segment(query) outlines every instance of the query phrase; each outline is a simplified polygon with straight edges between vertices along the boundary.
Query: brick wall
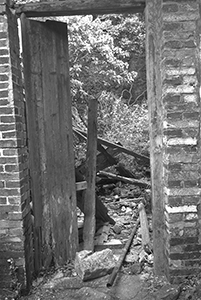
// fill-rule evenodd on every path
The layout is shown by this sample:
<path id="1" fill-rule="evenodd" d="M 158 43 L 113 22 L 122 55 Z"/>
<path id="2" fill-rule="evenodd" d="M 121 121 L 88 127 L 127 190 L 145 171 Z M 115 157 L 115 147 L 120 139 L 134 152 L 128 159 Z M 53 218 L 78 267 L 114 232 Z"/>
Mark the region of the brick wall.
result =
<path id="1" fill-rule="evenodd" d="M 28 159 L 26 141 L 25 119 L 21 71 L 19 55 L 19 44 L 16 18 L 3 2 L 0 6 L 0 100 L 0 294 L 4 294 L 7 296 L 12 295 L 12 289 L 26 288 L 25 265 L 25 260 L 30 263 L 26 265 L 27 277 L 29 283 L 33 264 L 32 253 L 33 249 L 32 244 L 32 231 L 30 207 L 30 199 L 28 169 Z"/>
<path id="2" fill-rule="evenodd" d="M 153 146 L 151 152 L 153 167 L 153 191 L 154 223 L 156 233 L 154 244 L 157 249 L 157 240 L 165 245 L 162 250 L 156 249 L 155 262 L 159 265 L 155 267 L 158 274 L 162 269 L 170 279 L 175 282 L 182 280 L 184 276 L 195 273 L 200 270 L 201 247 L 200 230 L 200 220 L 201 215 L 200 204 L 201 187 L 200 174 L 200 97 L 199 93 L 200 81 L 200 70 L 199 47 L 200 43 L 199 30 L 200 16 L 199 1 L 194 0 L 190 1 L 186 0 L 178 1 L 161 0 L 157 1 L 148 1 L 147 10 L 148 31 L 147 38 L 148 58 L 152 60 L 147 61 L 148 67 L 147 77 L 149 82 L 148 86 L 151 90 L 149 97 L 151 137 L 155 139 L 151 141 Z M 149 40 L 152 35 L 154 50 Z M 157 47 L 158 40 L 162 41 Z M 150 63 L 155 60 L 155 65 Z M 156 229 L 158 224 L 161 229 Z M 156 219 L 159 215 L 159 223 Z M 160 15 L 160 20 L 156 14 Z M 156 256 L 158 252 L 160 257 Z"/>

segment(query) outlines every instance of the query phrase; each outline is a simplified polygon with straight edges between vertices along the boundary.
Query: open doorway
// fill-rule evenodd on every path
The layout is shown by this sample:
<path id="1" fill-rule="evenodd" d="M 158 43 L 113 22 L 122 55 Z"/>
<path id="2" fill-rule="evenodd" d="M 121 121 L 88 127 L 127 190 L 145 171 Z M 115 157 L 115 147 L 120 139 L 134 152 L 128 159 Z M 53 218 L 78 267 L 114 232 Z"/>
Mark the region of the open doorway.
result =
<path id="1" fill-rule="evenodd" d="M 96 229 L 95 246 L 100 249 L 111 243 L 119 243 L 119 247 L 123 246 L 136 222 L 138 211 L 138 204 L 143 201 L 149 213 L 151 211 L 149 148 L 148 115 L 148 106 L 146 96 L 146 72 L 145 49 L 145 23 L 143 14 L 112 14 L 114 15 L 76 16 L 67 18 L 69 38 L 69 51 L 73 116 L 75 162 L 77 172 L 83 173 L 81 179 L 85 181 L 86 171 L 86 148 L 87 114 L 88 100 L 92 98 L 98 100 L 98 123 L 97 127 L 99 141 L 110 156 L 109 160 L 103 162 L 104 156 L 98 148 L 97 155 L 97 166 L 96 195 L 108 209 L 114 223 L 108 218 L 101 216 L 100 207 L 96 219 Z M 78 216 L 79 224 L 79 240 L 82 241 L 82 233 L 83 213 L 79 212 Z M 133 155 L 129 155 L 119 149 L 115 149 L 115 144 L 131 151 Z M 105 230 L 109 232 L 107 237 L 104 231 L 104 237 L 99 233 Z M 104 221 L 110 223 L 109 228 L 107 223 L 103 230 Z M 126 179 L 130 180 L 130 184 L 126 183 Z M 127 177 L 121 180 L 119 176 Z M 134 153 L 139 154 L 137 158 Z M 138 183 L 134 184 L 136 178 Z M 97 244 L 101 241 L 102 245 Z"/>

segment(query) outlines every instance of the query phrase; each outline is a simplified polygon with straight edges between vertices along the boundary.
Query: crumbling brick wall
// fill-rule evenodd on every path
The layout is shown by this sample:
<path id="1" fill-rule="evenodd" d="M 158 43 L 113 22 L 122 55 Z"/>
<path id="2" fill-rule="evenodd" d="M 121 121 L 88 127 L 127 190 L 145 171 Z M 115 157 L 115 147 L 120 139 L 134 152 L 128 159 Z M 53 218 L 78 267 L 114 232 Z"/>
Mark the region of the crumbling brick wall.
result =
<path id="1" fill-rule="evenodd" d="M 30 207 L 30 198 L 28 170 L 28 160 L 26 140 L 25 115 L 21 70 L 19 52 L 19 44 L 17 22 L 16 16 L 9 10 L 4 1 L 0 1 L 0 295 L 3 294 L 7 296 L 12 293 L 12 289 L 26 289 L 25 260 L 30 263 L 26 264 L 27 278 L 29 283 L 33 265 L 32 229 Z"/>
<path id="2" fill-rule="evenodd" d="M 200 4 L 198 0 L 177 0 L 173 1 L 167 0 L 147 1 L 147 23 L 148 27 L 147 38 L 148 92 L 150 113 L 151 141 L 151 156 L 153 168 L 152 172 L 154 220 L 155 267 L 158 273 L 164 273 L 174 282 L 182 280 L 183 276 L 194 274 L 200 270 L 201 247 L 200 230 L 200 219 L 201 215 L 200 204 L 201 187 L 200 178 L 200 97 L 199 93 L 200 79 Z M 157 249 L 157 243 L 161 248 Z"/>

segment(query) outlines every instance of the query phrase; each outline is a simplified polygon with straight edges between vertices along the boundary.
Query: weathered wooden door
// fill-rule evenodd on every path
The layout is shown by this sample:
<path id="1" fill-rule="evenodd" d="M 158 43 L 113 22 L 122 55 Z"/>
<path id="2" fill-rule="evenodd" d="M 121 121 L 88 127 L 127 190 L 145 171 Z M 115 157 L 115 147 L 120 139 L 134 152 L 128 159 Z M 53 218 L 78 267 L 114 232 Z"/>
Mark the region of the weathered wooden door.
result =
<path id="1" fill-rule="evenodd" d="M 48 267 L 53 259 L 56 264 L 60 265 L 73 258 L 77 249 L 78 238 L 77 229 L 75 179 L 73 145 L 69 72 L 68 44 L 67 37 L 67 24 L 53 21 L 40 22 L 27 19 L 22 15 L 22 35 L 25 89 L 25 95 L 27 107 L 28 138 L 31 193 L 33 203 L 34 221 L 34 240 L 35 262 L 35 271 L 38 272 L 42 266 Z"/>

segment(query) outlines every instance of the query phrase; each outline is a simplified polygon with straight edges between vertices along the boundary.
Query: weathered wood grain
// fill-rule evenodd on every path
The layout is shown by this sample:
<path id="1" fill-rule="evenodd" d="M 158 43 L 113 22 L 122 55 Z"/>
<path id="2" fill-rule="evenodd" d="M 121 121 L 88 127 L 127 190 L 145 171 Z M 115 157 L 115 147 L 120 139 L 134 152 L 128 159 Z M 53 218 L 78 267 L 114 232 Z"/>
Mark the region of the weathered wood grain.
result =
<path id="1" fill-rule="evenodd" d="M 161 44 L 162 32 L 161 28 L 162 20 L 161 8 L 162 2 L 155 0 L 146 0 L 146 22 L 147 26 L 146 45 L 146 57 L 147 83 L 148 97 L 149 117 L 150 139 L 150 157 L 151 171 L 152 193 L 152 213 L 153 217 L 152 221 L 153 237 L 154 267 L 154 271 L 157 276 L 166 275 L 166 262 L 167 264 L 165 237 L 165 217 L 164 213 L 165 199 L 164 184 L 165 180 L 163 175 L 164 173 L 164 164 L 163 133 L 163 122 L 164 122 L 162 98 L 162 90 L 161 57 Z"/>
<path id="2" fill-rule="evenodd" d="M 95 209 L 96 199 L 96 194 L 95 190 L 96 180 L 96 166 L 97 144 L 97 108 L 98 102 L 94 98 L 93 100 L 89 100 L 88 105 L 88 129 L 87 152 L 86 158 L 87 162 L 87 171 L 86 175 L 87 187 L 85 195 L 84 204 L 84 216 L 85 214 L 84 223 L 83 235 L 84 245 L 84 249 L 89 250 L 94 250 L 94 246 L 95 224 L 95 215 L 96 207 Z"/>
<path id="3" fill-rule="evenodd" d="M 134 13 L 143 12 L 145 7 L 145 0 L 68 0 L 64 1 L 57 1 L 51 2 L 45 1 L 28 3 L 24 4 L 20 4 L 20 1 L 14 5 L 17 14 L 24 13 L 29 17 L 50 16 L 78 15 L 93 14 L 119 13 Z"/>
<path id="4" fill-rule="evenodd" d="M 45 22 L 40 22 L 24 19 L 23 28 L 24 53 L 26 53 L 24 62 L 25 72 L 25 87 L 28 112 L 29 146 L 31 165 L 30 164 L 31 176 L 31 184 L 36 230 L 40 225 L 41 233 L 41 247 L 39 250 L 42 256 L 42 265 L 47 266 L 51 261 L 53 256 L 56 264 L 60 265 L 64 263 L 69 259 L 73 259 L 77 250 L 78 238 L 76 207 L 76 195 L 74 161 L 72 129 L 71 103 L 70 94 L 67 35 L 67 31 L 66 24 L 51 21 Z"/>

